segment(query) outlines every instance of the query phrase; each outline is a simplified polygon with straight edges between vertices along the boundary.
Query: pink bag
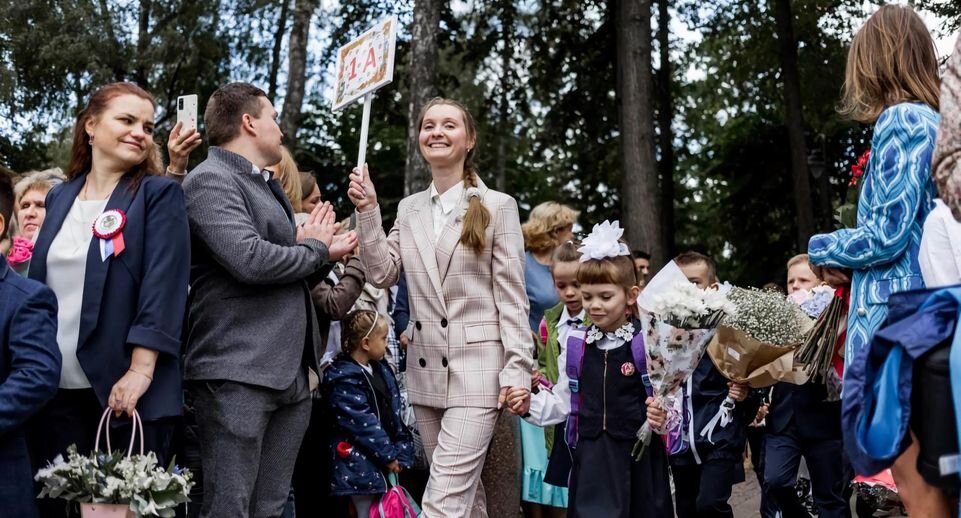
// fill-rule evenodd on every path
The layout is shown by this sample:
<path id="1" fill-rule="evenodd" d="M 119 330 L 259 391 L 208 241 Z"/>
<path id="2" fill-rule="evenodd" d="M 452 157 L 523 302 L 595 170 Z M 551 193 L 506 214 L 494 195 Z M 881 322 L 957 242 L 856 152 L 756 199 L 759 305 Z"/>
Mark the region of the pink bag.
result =
<path id="1" fill-rule="evenodd" d="M 374 502 L 369 511 L 369 518 L 418 518 L 421 513 L 420 507 L 415 503 L 408 492 L 401 486 L 398 483 L 396 474 L 392 473 L 387 476 L 390 487 L 387 492 Z"/>

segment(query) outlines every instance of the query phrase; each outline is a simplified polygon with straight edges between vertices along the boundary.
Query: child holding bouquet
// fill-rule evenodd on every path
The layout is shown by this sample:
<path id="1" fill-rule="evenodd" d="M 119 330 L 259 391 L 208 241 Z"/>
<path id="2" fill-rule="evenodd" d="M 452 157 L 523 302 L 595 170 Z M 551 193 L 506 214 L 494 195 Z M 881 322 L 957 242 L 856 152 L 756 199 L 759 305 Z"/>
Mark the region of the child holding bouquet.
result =
<path id="1" fill-rule="evenodd" d="M 636 302 L 639 292 L 634 266 L 629 250 L 619 239 L 623 232 L 615 222 L 596 226 L 579 251 L 582 255 L 576 278 L 580 285 L 584 309 L 593 324 L 575 329 L 568 334 L 565 371 L 571 379 L 566 387 L 560 384 L 554 387 L 555 393 L 570 393 L 571 416 L 567 420 L 566 439 L 575 446 L 570 481 L 569 515 L 574 518 L 601 516 L 615 518 L 672 516 L 666 451 L 661 440 L 653 440 L 640 461 L 635 461 L 632 454 L 637 431 L 648 418 L 656 428 L 661 426 L 666 416 L 649 398 L 640 324 L 635 315 Z M 512 390 L 509 401 L 524 395 Z"/>
<path id="2" fill-rule="evenodd" d="M 384 360 L 387 344 L 388 320 L 373 310 L 358 310 L 350 313 L 342 322 L 342 353 L 324 372 L 324 400 L 328 402 L 336 422 L 336 428 L 332 435 L 331 448 L 334 459 L 331 494 L 337 496 L 349 496 L 359 517 L 366 517 L 373 502 L 390 488 L 384 472 L 397 473 L 410 466 L 413 460 L 413 439 L 402 420 L 400 394 L 394 374 Z"/>
<path id="3" fill-rule="evenodd" d="M 683 433 L 690 447 L 687 451 L 672 456 L 670 460 L 675 486 L 678 518 L 733 517 L 733 511 L 729 501 L 747 441 L 747 428 L 756 416 L 761 399 L 750 392 L 747 386 L 729 381 L 716 367 L 709 355 L 704 354 L 685 388 L 685 416 Z M 685 252 L 673 260 L 692 283 L 702 290 L 718 286 L 715 263 L 710 257 L 694 252 Z M 734 401 L 733 421 L 723 426 L 717 425 L 710 434 L 701 434 L 717 414 L 727 397 Z"/>

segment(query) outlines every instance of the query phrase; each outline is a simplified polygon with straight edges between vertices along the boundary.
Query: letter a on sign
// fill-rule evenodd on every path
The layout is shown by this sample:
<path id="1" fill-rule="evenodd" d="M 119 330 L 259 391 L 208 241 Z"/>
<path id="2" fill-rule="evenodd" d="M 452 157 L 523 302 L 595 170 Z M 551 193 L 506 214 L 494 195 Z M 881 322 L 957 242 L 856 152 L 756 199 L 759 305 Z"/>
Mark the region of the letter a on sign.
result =
<path id="1" fill-rule="evenodd" d="M 371 67 L 376 68 L 377 64 L 376 54 L 373 47 L 371 47 L 368 52 L 368 56 L 363 68 L 362 73 L 366 73 Z"/>
<path id="2" fill-rule="evenodd" d="M 395 17 L 389 17 L 339 49 L 335 80 L 333 110 L 338 111 L 355 100 L 373 92 L 392 81 L 394 62 L 397 22 Z"/>

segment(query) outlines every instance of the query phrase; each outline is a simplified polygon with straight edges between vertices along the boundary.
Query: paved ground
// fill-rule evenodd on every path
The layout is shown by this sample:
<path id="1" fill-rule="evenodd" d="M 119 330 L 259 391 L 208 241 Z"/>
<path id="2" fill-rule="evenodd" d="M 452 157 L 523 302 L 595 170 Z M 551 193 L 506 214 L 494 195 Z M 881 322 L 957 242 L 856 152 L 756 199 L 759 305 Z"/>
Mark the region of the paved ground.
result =
<path id="1" fill-rule="evenodd" d="M 759 516 L 758 511 L 760 507 L 760 493 L 755 473 L 748 466 L 745 467 L 746 475 L 746 481 L 742 483 L 735 485 L 732 490 L 732 496 L 730 501 L 736 518 L 747 518 Z"/>

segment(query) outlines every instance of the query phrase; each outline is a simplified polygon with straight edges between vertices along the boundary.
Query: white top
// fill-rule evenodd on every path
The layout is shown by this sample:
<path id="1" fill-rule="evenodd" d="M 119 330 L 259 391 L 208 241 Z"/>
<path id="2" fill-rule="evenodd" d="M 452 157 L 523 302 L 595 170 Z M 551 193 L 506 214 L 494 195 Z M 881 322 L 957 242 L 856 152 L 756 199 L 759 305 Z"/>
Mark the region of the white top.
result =
<path id="1" fill-rule="evenodd" d="M 463 196 L 465 190 L 463 182 L 458 182 L 442 194 L 439 194 L 434 183 L 431 183 L 430 190 L 430 195 L 435 243 L 438 241 L 443 230 L 450 218 L 452 213 Z"/>
<path id="2" fill-rule="evenodd" d="M 93 238 L 92 227 L 94 221 L 104 210 L 107 200 L 97 200 L 83 201 L 77 198 L 71 207 L 59 231 L 50 245 L 47 260 L 47 284 L 55 293 L 58 303 L 58 321 L 57 340 L 62 356 L 62 365 L 59 388 L 80 389 L 91 387 L 90 383 L 82 369 L 77 357 L 78 339 L 88 251 Z"/>
<path id="3" fill-rule="evenodd" d="M 559 350 L 557 361 L 559 372 L 558 379 L 551 391 L 541 387 L 538 393 L 532 394 L 529 415 L 524 419 L 534 425 L 545 427 L 563 422 L 570 412 L 570 382 L 566 373 L 567 339 L 572 328 L 567 321 L 572 319 L 565 306 L 558 321 L 557 327 Z M 583 310 L 574 318 L 583 321 L 586 312 Z"/>
<path id="4" fill-rule="evenodd" d="M 936 199 L 934 208 L 929 214 L 924 224 L 919 253 L 919 264 L 926 287 L 940 287 L 953 285 L 961 283 L 961 223 L 955 220 L 950 210 L 941 199 Z"/>

